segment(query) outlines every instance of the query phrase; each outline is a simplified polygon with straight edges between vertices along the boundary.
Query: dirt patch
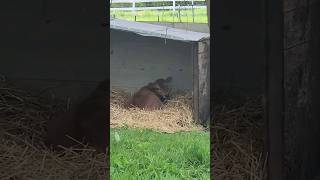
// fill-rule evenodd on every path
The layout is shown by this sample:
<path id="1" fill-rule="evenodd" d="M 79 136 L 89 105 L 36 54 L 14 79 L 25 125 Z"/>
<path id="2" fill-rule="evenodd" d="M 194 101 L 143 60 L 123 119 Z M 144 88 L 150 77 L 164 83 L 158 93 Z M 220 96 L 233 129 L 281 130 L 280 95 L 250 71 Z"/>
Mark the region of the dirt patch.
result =
<path id="1" fill-rule="evenodd" d="M 193 118 L 192 103 L 192 98 L 191 94 L 184 92 L 177 92 L 173 94 L 173 98 L 160 110 L 148 111 L 142 110 L 138 108 L 134 108 L 126 109 L 123 106 L 126 99 L 128 99 L 129 95 L 123 91 L 118 89 L 113 89 L 111 97 L 110 116 L 111 127 L 122 127 L 126 126 L 134 128 L 143 128 L 150 129 L 161 132 L 172 133 L 182 131 L 190 131 L 203 130 L 202 126 L 195 123 Z"/>

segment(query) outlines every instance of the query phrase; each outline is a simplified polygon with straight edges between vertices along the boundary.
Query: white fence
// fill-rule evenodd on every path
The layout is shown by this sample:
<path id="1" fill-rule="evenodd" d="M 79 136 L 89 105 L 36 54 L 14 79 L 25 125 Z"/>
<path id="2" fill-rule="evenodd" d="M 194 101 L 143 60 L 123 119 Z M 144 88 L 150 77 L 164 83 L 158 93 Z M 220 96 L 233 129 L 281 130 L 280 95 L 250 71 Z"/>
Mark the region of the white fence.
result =
<path id="1" fill-rule="evenodd" d="M 206 5 L 194 5 L 195 2 L 205 2 L 202 0 L 110 0 L 111 5 L 112 4 L 121 3 L 132 3 L 132 6 L 130 7 L 117 7 L 109 8 L 113 11 L 118 11 L 116 10 L 125 11 L 133 11 L 146 10 L 171 10 L 176 11 L 174 10 L 191 9 L 202 8 L 206 8 Z M 136 7 L 135 4 L 137 3 L 141 3 L 144 2 L 172 2 L 172 6 L 166 6 L 148 7 Z M 187 6 L 176 6 L 176 2 L 191 2 L 191 5 Z"/>

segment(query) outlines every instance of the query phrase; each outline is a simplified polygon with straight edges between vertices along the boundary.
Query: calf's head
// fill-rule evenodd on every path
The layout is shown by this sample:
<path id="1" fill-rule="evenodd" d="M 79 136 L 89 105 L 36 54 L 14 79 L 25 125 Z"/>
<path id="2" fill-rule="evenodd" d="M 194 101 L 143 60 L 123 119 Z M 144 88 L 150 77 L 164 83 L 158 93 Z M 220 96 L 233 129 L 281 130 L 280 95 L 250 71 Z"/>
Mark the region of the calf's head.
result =
<path id="1" fill-rule="evenodd" d="M 169 98 L 170 90 L 171 92 L 170 84 L 172 80 L 172 77 L 168 77 L 167 79 L 159 79 L 152 83 L 149 83 L 148 88 L 149 86 L 149 89 L 156 93 L 161 99 L 161 101 L 164 101 Z"/>

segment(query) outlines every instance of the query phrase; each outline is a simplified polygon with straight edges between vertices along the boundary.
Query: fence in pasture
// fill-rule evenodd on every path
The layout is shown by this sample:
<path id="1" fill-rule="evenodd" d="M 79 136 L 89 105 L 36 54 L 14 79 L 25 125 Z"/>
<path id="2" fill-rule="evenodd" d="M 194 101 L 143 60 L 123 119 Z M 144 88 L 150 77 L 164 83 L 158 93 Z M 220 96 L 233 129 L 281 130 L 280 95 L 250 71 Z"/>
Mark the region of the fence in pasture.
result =
<path id="1" fill-rule="evenodd" d="M 158 16 L 158 21 L 159 21 L 161 14 L 160 12 L 165 10 L 168 11 L 172 10 L 171 11 L 174 16 L 177 16 L 181 23 L 181 16 L 183 16 L 182 10 L 191 10 L 193 23 L 195 18 L 195 14 L 194 10 L 199 9 L 206 9 L 206 5 L 204 0 L 112 0 L 110 1 L 111 7 L 110 9 L 112 13 L 113 12 L 112 16 L 115 17 L 117 13 L 115 12 L 132 12 L 131 16 L 134 17 L 135 22 L 137 19 L 137 12 L 139 11 L 143 11 L 150 10 L 157 11 L 159 12 L 155 15 Z M 153 5 L 154 6 L 149 6 L 149 5 Z M 149 3 L 148 7 L 147 3 Z M 206 16 L 206 14 L 203 15 Z"/>

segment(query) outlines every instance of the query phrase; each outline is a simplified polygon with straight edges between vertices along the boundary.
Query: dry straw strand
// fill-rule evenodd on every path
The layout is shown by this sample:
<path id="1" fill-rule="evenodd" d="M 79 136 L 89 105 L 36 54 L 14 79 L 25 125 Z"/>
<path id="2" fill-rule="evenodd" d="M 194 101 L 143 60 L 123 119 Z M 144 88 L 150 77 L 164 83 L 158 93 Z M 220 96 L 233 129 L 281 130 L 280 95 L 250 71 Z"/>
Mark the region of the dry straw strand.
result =
<path id="1" fill-rule="evenodd" d="M 74 179 L 106 179 L 108 167 L 106 154 L 97 154 L 86 145 L 80 145 L 76 148 L 66 148 L 59 152 L 54 152 L 45 146 L 43 142 L 46 134 L 46 121 L 57 114 L 56 113 L 65 107 L 65 102 L 55 102 L 49 101 L 13 86 L 8 84 L 6 77 L 1 77 L 0 84 L 0 179 L 27 179 L 39 180 L 46 179 L 55 179 L 59 180 Z M 215 110 L 214 125 L 211 131 L 213 136 L 212 147 L 213 147 L 211 155 L 213 160 L 212 166 L 215 179 L 228 180 L 261 180 L 265 178 L 265 173 L 267 158 L 263 156 L 261 147 L 262 141 L 261 135 L 262 119 L 262 111 L 261 98 L 246 99 L 245 103 L 234 103 L 217 105 Z M 129 95 L 123 91 L 112 89 L 111 94 L 111 127 L 119 127 L 130 125 L 129 127 L 146 128 L 150 128 L 162 132 L 173 133 L 179 131 L 202 130 L 201 126 L 194 123 L 192 116 L 192 101 L 191 94 L 179 92 L 173 95 L 174 98 L 162 109 L 157 111 L 149 112 L 134 108 L 128 110 L 123 108 L 122 105 Z"/>

